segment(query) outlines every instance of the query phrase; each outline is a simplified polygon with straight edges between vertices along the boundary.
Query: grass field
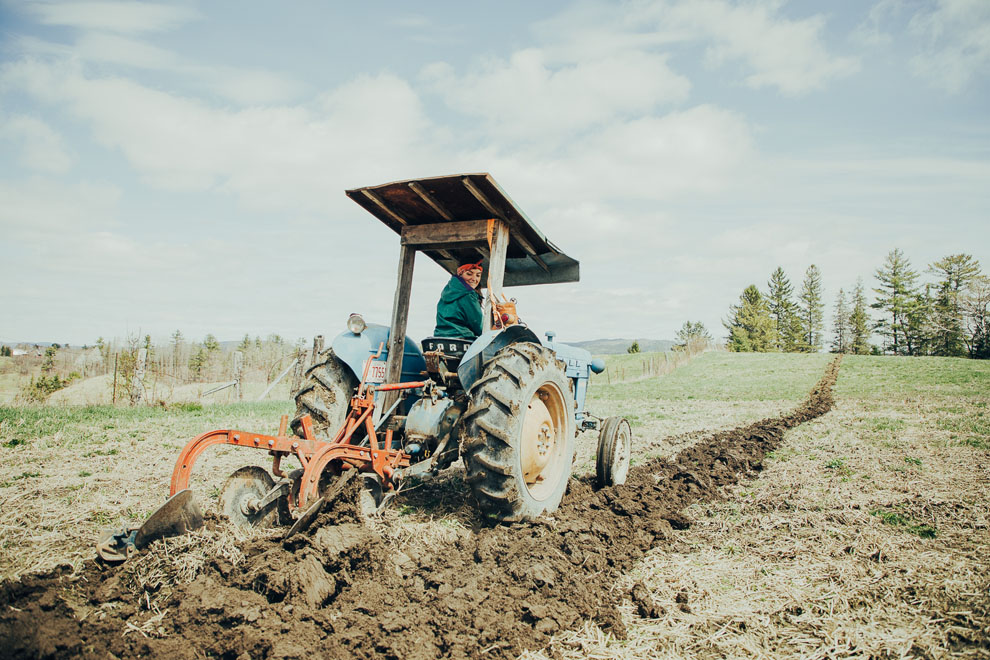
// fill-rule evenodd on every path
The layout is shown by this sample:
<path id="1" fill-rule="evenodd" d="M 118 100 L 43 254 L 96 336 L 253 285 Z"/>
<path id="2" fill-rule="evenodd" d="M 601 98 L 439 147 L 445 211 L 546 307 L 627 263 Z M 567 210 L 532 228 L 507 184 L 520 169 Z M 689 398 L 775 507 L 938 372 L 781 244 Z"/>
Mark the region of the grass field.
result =
<path id="1" fill-rule="evenodd" d="M 696 504 L 686 512 L 694 522 L 669 545 L 655 550 L 615 588 L 622 593 L 641 580 L 663 612 L 657 619 L 640 619 L 629 602 L 622 607 L 627 639 L 608 637 L 591 624 L 557 637 L 551 651 L 528 654 L 534 657 L 603 658 L 707 657 L 979 657 L 979 633 L 989 639 L 990 473 L 990 363 L 955 359 L 847 356 L 842 363 L 833 412 L 791 431 L 754 478 L 728 490 L 721 501 Z M 140 521 L 163 500 L 176 453 L 188 438 L 207 429 L 232 427 L 274 433 L 280 415 L 292 411 L 289 401 L 222 405 L 122 408 L 100 406 L 0 407 L 0 564 L 3 577 L 92 557 L 92 544 L 102 530 Z M 710 353 L 698 356 L 669 375 L 619 383 L 595 376 L 586 408 L 599 416 L 625 415 L 633 422 L 636 460 L 669 455 L 698 440 L 706 430 L 732 427 L 792 409 L 819 379 L 830 356 Z M 439 544 L 469 533 L 476 516 L 453 469 L 440 486 L 411 493 L 383 516 L 384 533 Z M 245 463 L 268 465 L 266 453 L 231 449 L 209 452 L 197 465 L 193 486 L 208 502 L 226 475 Z M 594 433 L 580 437 L 577 473 L 593 470 Z"/>
<path id="2" fill-rule="evenodd" d="M 633 462 L 668 454 L 697 439 L 696 431 L 728 428 L 778 414 L 791 408 L 803 398 L 820 377 L 829 359 L 827 355 L 790 354 L 784 355 L 707 352 L 695 357 L 669 374 L 658 378 L 644 378 L 609 384 L 605 374 L 593 376 L 586 409 L 600 416 L 620 415 L 630 420 L 638 446 Z M 593 471 L 597 436 L 593 432 L 583 434 L 578 447 L 578 465 L 586 471 Z M 609 371 L 616 372 L 615 367 L 627 361 L 642 359 L 637 355 L 607 356 Z"/>
<path id="3" fill-rule="evenodd" d="M 91 555 L 92 542 L 105 528 L 122 527 L 142 520 L 163 501 L 176 455 L 189 438 L 214 428 L 237 428 L 275 433 L 280 415 L 292 413 L 292 403 L 285 401 L 216 405 L 189 403 L 168 406 L 0 406 L 0 565 L 5 576 L 66 562 L 78 564 Z M 800 355 L 776 356 L 775 367 L 766 363 L 767 357 L 706 352 L 663 378 L 609 385 L 601 375 L 592 382 L 586 408 L 599 416 L 623 415 L 631 420 L 637 446 L 635 461 L 670 454 L 696 439 L 698 429 L 728 427 L 779 413 L 797 403 L 819 377 L 828 357 Z M 244 464 L 267 465 L 270 460 L 265 452 L 221 448 L 209 450 L 197 464 L 193 485 L 204 499 L 214 498 L 226 475 Z M 413 526 L 428 525 L 436 517 L 446 518 L 449 525 L 469 528 L 476 514 L 455 472 L 449 488 L 438 489 L 446 496 L 444 507 L 403 507 L 403 522 Z M 575 471 L 579 474 L 593 472 L 597 433 L 588 431 L 579 437 Z"/>
<path id="4" fill-rule="evenodd" d="M 641 580 L 663 612 L 657 619 L 640 619 L 630 602 L 624 610 L 628 639 L 608 637 L 592 624 L 557 639 L 554 648 L 566 658 L 697 658 L 986 657 L 990 654 L 990 428 L 990 363 L 946 358 L 845 357 L 840 373 L 833 412 L 791 431 L 757 478 L 727 490 L 723 501 L 695 504 L 687 512 L 694 522 L 671 547 L 654 550 L 616 589 L 625 590 Z M 655 389 L 666 389 L 695 370 L 707 372 L 741 396 L 785 390 L 788 377 L 801 382 L 799 363 L 790 355 L 722 355 L 701 359 Z M 684 384 L 686 398 L 723 384 Z M 768 374 L 761 386 L 759 372 Z"/>

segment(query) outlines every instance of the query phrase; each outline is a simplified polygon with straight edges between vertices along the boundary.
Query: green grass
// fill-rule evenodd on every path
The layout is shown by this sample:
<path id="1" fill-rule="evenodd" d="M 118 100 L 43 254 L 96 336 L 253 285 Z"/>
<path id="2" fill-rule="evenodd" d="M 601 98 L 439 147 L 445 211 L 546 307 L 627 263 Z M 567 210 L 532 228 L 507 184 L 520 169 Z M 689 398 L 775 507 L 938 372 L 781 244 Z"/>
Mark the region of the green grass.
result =
<path id="1" fill-rule="evenodd" d="M 979 436 L 990 437 L 990 418 L 983 416 L 979 412 L 974 415 L 963 414 L 940 418 L 935 424 L 938 428 L 956 433 L 960 433 Z"/>
<path id="2" fill-rule="evenodd" d="M 896 511 L 880 509 L 871 510 L 871 515 L 877 516 L 883 523 L 895 527 L 900 528 L 905 532 L 919 536 L 920 538 L 931 539 L 937 536 L 937 529 L 927 524 L 919 524 L 913 521 L 908 517 L 900 512 Z"/>
<path id="3" fill-rule="evenodd" d="M 935 394 L 954 397 L 990 397 L 990 361 L 980 361 L 961 358 L 872 356 L 850 356 L 844 357 L 841 373 L 835 390 L 836 396 L 873 399 L 888 399 L 892 396 L 910 396 L 924 394 Z"/>
<path id="4" fill-rule="evenodd" d="M 35 472 L 25 471 L 17 475 L 13 476 L 10 480 L 0 483 L 0 488 L 4 488 L 14 484 L 12 483 L 20 480 L 36 478 L 41 476 L 41 472 Z"/>
<path id="5" fill-rule="evenodd" d="M 159 425 L 168 425 L 192 436 L 199 430 L 235 427 L 243 423 L 244 418 L 259 417 L 271 420 L 271 424 L 277 427 L 281 414 L 291 414 L 294 409 L 292 402 L 280 401 L 267 401 L 215 405 L 185 404 L 168 408 L 145 406 L 130 407 L 96 406 L 0 406 L 0 446 L 11 450 L 43 438 L 57 437 L 59 445 L 71 445 L 76 443 L 99 444 L 106 434 L 125 434 L 138 441 L 142 439 L 144 431 Z"/>
<path id="6" fill-rule="evenodd" d="M 801 400 L 821 377 L 828 362 L 832 356 L 824 354 L 733 353 L 711 351 L 701 355 L 666 376 L 634 382 L 608 384 L 605 374 L 594 376 L 591 388 L 597 398 L 610 399 L 625 397 L 672 400 L 754 401 Z M 637 356 L 614 356 L 616 362 Z"/>
<path id="7" fill-rule="evenodd" d="M 869 429 L 874 432 L 894 432 L 904 430 L 907 426 L 906 422 L 903 420 L 884 417 L 868 418 L 866 422 Z"/>

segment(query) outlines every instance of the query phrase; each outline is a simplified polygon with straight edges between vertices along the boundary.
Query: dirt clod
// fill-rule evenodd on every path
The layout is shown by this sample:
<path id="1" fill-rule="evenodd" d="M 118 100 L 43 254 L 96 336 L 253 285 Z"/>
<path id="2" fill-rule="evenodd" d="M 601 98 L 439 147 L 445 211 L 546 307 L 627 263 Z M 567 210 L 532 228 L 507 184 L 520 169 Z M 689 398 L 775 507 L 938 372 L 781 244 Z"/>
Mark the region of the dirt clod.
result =
<path id="1" fill-rule="evenodd" d="M 649 591 L 642 582 L 636 582 L 633 586 L 630 592 L 630 598 L 637 608 L 637 612 L 640 617 L 653 619 L 660 618 L 665 612 L 663 607 L 656 604 L 653 599 Z"/>

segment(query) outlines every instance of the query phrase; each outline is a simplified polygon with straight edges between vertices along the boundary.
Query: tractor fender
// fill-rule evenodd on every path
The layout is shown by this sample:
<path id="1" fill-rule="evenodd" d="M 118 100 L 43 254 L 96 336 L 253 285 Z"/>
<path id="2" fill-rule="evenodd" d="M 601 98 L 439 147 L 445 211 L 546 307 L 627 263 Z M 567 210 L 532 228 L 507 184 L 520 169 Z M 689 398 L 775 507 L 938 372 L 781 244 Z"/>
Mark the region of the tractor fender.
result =
<path id="1" fill-rule="evenodd" d="M 512 343 L 523 342 L 531 342 L 538 345 L 542 345 L 537 335 L 526 326 L 514 325 L 499 331 L 487 331 L 475 340 L 464 354 L 457 369 L 458 378 L 465 391 L 470 390 L 471 386 L 482 376 L 485 364 L 492 359 L 501 350 Z"/>
<path id="2" fill-rule="evenodd" d="M 387 326 L 378 324 L 367 324 L 365 330 L 358 335 L 346 330 L 335 337 L 331 346 L 335 356 L 351 371 L 359 382 L 362 378 L 367 360 L 376 354 L 382 345 L 381 354 L 377 359 L 385 362 L 388 357 L 388 343 L 391 329 Z M 405 339 L 401 381 L 417 381 L 422 379 L 422 374 L 426 369 L 425 360 L 419 345 L 407 336 Z"/>

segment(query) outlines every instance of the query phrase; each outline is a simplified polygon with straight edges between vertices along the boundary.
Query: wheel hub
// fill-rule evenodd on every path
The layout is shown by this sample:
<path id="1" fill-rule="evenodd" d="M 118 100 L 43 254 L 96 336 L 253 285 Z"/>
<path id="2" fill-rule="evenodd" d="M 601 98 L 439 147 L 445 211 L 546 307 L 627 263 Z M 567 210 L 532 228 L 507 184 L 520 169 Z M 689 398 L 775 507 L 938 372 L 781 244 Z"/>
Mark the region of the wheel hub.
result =
<path id="1" fill-rule="evenodd" d="M 221 489 L 218 499 L 219 510 L 238 526 L 270 527 L 278 523 L 277 506 L 268 506 L 263 512 L 259 507 L 260 502 L 274 485 L 273 479 L 262 467 L 246 466 L 231 474 Z"/>
<path id="2" fill-rule="evenodd" d="M 544 401 L 546 397 L 544 393 L 538 392 L 529 403 L 523 426 L 521 454 L 521 466 L 526 483 L 531 484 L 538 482 L 542 478 L 541 474 L 548 464 L 552 456 L 556 439 L 556 433 L 552 416 Z"/>
<path id="3" fill-rule="evenodd" d="M 260 501 L 260 498 L 248 496 L 243 498 L 241 501 L 240 509 L 242 514 L 246 516 L 250 516 L 257 512 L 259 508 L 258 505 Z"/>

